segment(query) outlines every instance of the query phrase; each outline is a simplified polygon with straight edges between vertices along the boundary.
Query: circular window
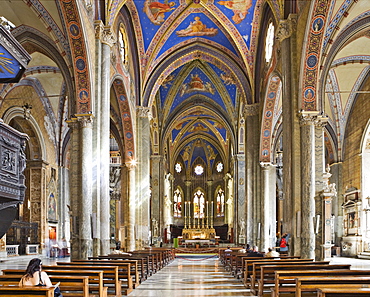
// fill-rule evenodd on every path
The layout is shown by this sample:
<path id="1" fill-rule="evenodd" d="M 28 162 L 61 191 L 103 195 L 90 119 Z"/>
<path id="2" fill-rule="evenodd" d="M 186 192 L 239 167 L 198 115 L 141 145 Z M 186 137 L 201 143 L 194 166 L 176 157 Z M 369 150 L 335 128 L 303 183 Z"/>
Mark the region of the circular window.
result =
<path id="1" fill-rule="evenodd" d="M 220 161 L 218 164 L 217 162 L 216 168 L 217 172 L 221 172 L 223 169 L 223 165 Z"/>
<path id="2" fill-rule="evenodd" d="M 180 163 L 176 163 L 175 168 L 176 172 L 179 173 L 181 172 L 182 168 L 181 164 Z"/>
<path id="3" fill-rule="evenodd" d="M 200 175 L 203 174 L 204 171 L 203 166 L 199 165 L 196 165 L 194 169 L 194 171 L 196 175 Z"/>

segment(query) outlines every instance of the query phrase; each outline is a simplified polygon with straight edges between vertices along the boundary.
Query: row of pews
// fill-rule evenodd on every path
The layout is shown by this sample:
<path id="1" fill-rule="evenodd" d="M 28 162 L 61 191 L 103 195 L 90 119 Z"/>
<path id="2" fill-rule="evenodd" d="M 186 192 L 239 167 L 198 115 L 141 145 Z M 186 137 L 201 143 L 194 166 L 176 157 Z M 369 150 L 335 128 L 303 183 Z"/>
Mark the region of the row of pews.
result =
<path id="1" fill-rule="evenodd" d="M 247 254 L 238 252 L 239 248 L 234 248 L 231 252 L 219 251 L 219 259 L 227 271 L 243 282 L 245 286 L 251 290 L 251 293 L 260 297 L 265 296 L 277 297 L 292 296 L 299 297 L 303 296 L 331 297 L 335 296 L 342 297 L 351 297 L 355 294 L 366 296 L 370 296 L 370 270 L 352 270 L 350 264 L 330 264 L 330 261 L 314 261 L 314 259 L 302 259 L 296 256 L 282 256 L 278 258 L 258 257 L 248 257 Z"/>
<path id="2" fill-rule="evenodd" d="M 135 251 L 128 254 L 114 254 L 106 256 L 92 257 L 87 260 L 75 260 L 72 262 L 57 262 L 56 265 L 43 265 L 42 268 L 49 276 L 53 284 L 58 283 L 64 297 L 88 297 L 97 296 L 102 297 L 127 295 L 131 292 L 152 275 L 173 261 L 175 256 L 171 249 L 163 248 L 150 248 L 142 250 Z M 0 296 L 21 296 L 25 297 L 34 296 L 41 296 L 54 297 L 54 287 L 27 287 L 21 288 L 17 286 L 25 271 L 24 269 L 5 269 L 0 276 Z"/>

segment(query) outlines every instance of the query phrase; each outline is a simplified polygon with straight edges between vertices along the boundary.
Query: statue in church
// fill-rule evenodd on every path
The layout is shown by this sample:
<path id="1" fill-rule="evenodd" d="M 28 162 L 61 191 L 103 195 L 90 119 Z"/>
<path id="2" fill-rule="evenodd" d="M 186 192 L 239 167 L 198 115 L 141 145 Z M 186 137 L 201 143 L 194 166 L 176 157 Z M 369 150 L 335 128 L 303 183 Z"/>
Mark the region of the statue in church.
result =
<path id="1" fill-rule="evenodd" d="M 244 218 L 242 218 L 239 223 L 240 230 L 239 234 L 241 235 L 245 235 L 245 231 L 246 223 Z"/>

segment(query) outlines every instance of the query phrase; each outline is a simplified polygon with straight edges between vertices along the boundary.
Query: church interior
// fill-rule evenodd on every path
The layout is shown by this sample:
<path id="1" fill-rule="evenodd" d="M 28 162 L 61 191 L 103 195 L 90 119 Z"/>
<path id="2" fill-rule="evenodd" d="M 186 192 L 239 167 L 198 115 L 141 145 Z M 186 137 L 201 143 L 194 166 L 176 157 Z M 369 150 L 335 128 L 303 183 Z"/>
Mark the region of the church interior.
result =
<path id="1" fill-rule="evenodd" d="M 56 0 L 2 1 L 0 12 L 0 126 L 11 127 L 1 138 L 0 192 L 9 185 L 12 174 L 19 174 L 23 186 L 19 197 L 13 200 L 8 192 L 0 195 L 0 259 L 16 255 L 49 254 L 54 243 L 73 259 L 81 259 L 110 253 L 119 245 L 122 251 L 132 251 L 150 247 L 193 247 L 197 244 L 210 246 L 229 245 L 235 246 L 254 245 L 263 251 L 276 246 L 276 240 L 285 233 L 289 234 L 289 254 L 319 260 L 330 258 L 333 254 L 348 257 L 370 258 L 370 99 L 370 2 L 342 0 L 236 0 L 230 1 L 208 0 Z M 10 132 L 19 135 L 21 144 L 14 144 Z M 16 154 L 9 151 L 17 146 Z"/>

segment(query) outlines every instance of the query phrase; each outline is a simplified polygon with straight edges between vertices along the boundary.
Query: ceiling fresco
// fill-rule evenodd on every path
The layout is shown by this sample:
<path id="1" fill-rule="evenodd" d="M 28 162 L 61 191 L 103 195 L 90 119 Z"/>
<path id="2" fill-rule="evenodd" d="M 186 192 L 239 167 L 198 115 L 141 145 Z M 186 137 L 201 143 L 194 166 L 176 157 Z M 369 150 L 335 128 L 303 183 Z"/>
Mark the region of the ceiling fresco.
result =
<path id="1" fill-rule="evenodd" d="M 144 104 L 150 106 L 155 103 L 159 116 L 157 126 L 162 128 L 161 143 L 169 143 L 169 154 L 188 154 L 190 163 L 201 157 L 208 165 L 218 155 L 225 157 L 230 151 L 230 147 L 235 142 L 239 110 L 244 102 L 251 101 L 252 76 L 251 63 L 252 55 L 250 48 L 255 38 L 257 23 L 254 18 L 260 16 L 256 8 L 262 0 L 234 0 L 230 1 L 212 0 L 134 0 L 125 2 L 133 15 L 137 15 L 135 26 L 138 39 L 139 52 L 143 53 L 141 66 L 144 89 L 143 100 Z M 193 149 L 185 152 L 189 146 Z M 178 157 L 173 155 L 172 161 Z"/>

